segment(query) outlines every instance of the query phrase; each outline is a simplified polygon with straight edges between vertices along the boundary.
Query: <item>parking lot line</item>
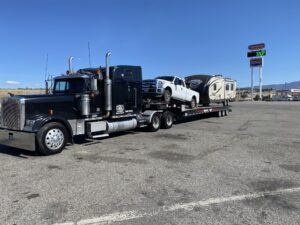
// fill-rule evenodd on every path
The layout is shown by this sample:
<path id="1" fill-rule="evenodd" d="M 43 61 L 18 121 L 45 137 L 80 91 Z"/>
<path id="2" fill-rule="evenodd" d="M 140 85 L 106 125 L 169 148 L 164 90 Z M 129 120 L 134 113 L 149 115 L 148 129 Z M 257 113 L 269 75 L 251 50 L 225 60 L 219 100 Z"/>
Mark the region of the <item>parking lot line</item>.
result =
<path id="1" fill-rule="evenodd" d="M 291 193 L 300 192 L 300 187 L 294 187 L 296 188 L 280 189 L 272 191 L 268 191 L 253 193 L 248 193 L 250 194 L 232 196 L 228 197 L 212 198 L 205 200 L 187 203 L 177 204 L 169 206 L 160 207 L 160 208 L 154 211 L 150 212 L 144 212 L 136 210 L 130 211 L 118 212 L 101 216 L 96 218 L 86 219 L 77 222 L 73 222 L 57 223 L 53 225 L 98 225 L 109 224 L 115 222 L 119 222 L 141 218 L 146 217 L 152 217 L 161 214 L 171 212 L 178 210 L 192 211 L 196 207 L 202 207 L 209 206 L 215 204 L 220 204 L 228 202 L 235 202 L 239 201 L 255 199 L 265 197 Z"/>

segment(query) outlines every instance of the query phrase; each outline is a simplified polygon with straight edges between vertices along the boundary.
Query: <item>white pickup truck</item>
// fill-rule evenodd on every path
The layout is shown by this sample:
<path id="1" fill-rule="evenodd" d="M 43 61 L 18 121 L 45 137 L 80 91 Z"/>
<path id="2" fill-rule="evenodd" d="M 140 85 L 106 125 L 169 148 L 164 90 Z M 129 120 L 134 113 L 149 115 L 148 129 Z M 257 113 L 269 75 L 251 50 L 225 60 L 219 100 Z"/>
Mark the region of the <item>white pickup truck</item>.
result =
<path id="1" fill-rule="evenodd" d="M 195 108 L 198 105 L 200 97 L 198 92 L 192 90 L 187 87 L 185 81 L 182 79 L 178 77 L 174 76 L 161 76 L 154 79 L 150 79 L 146 80 L 143 81 L 143 97 L 146 98 L 161 98 L 168 104 L 173 100 L 183 102 L 187 102 L 190 104 L 191 108 Z"/>

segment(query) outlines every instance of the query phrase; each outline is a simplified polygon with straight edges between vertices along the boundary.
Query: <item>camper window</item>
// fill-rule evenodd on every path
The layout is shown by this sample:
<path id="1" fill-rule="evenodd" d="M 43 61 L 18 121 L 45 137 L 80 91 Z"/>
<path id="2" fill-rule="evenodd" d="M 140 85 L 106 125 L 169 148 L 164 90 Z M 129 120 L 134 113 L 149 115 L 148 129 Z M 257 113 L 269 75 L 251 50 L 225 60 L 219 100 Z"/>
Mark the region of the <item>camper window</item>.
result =
<path id="1" fill-rule="evenodd" d="M 231 84 L 231 90 L 234 90 L 234 84 Z"/>
<path id="2" fill-rule="evenodd" d="M 213 86 L 213 90 L 216 91 L 217 89 L 217 84 L 214 84 Z"/>
<path id="3" fill-rule="evenodd" d="M 226 89 L 228 92 L 229 88 L 229 84 L 226 85 Z"/>

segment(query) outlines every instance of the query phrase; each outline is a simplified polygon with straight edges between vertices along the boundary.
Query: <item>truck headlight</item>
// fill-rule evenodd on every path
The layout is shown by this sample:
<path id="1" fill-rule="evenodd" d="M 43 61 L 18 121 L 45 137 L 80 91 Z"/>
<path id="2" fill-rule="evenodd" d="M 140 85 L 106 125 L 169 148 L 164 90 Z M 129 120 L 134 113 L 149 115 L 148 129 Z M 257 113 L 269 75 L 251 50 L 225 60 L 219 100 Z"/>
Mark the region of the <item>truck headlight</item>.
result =
<path id="1" fill-rule="evenodd" d="M 34 125 L 35 121 L 36 120 L 26 120 L 25 125 L 26 126 L 32 127 Z"/>
<path id="2" fill-rule="evenodd" d="M 163 86 L 163 82 L 162 81 L 158 81 L 157 84 L 157 88 L 162 88 Z"/>

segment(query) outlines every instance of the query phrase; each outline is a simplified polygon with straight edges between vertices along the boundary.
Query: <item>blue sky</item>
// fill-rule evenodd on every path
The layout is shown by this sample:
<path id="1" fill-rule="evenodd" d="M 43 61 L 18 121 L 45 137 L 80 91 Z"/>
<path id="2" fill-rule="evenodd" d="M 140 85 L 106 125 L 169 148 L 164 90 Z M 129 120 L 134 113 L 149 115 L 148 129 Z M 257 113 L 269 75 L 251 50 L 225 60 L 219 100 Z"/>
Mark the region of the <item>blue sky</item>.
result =
<path id="1" fill-rule="evenodd" d="M 300 79 L 300 1 L 284 0 L 254 0 L 250 1 L 242 0 L 169 0 L 85 0 L 69 1 L 65 0 L 21 1 L 10 0 L 8 1 L 0 0 L 0 88 L 9 87 L 42 87 L 44 81 L 46 54 L 50 55 L 48 68 L 50 75 L 58 75 L 65 72 L 67 68 L 67 58 L 71 55 L 75 57 L 74 64 L 75 69 L 89 66 L 87 42 L 90 42 L 91 50 L 92 66 L 104 65 L 104 55 L 107 49 L 112 51 L 111 63 L 116 64 L 142 65 L 144 77 L 149 78 L 159 75 L 174 74 L 182 76 L 199 73 L 218 74 L 224 74 L 237 80 L 240 86 L 250 86 L 250 74 L 249 61 L 246 57 L 247 47 L 251 43 L 266 42 L 267 54 L 265 58 L 264 77 L 265 84 L 295 81 Z M 258 71 L 254 81 L 258 83 Z"/>

